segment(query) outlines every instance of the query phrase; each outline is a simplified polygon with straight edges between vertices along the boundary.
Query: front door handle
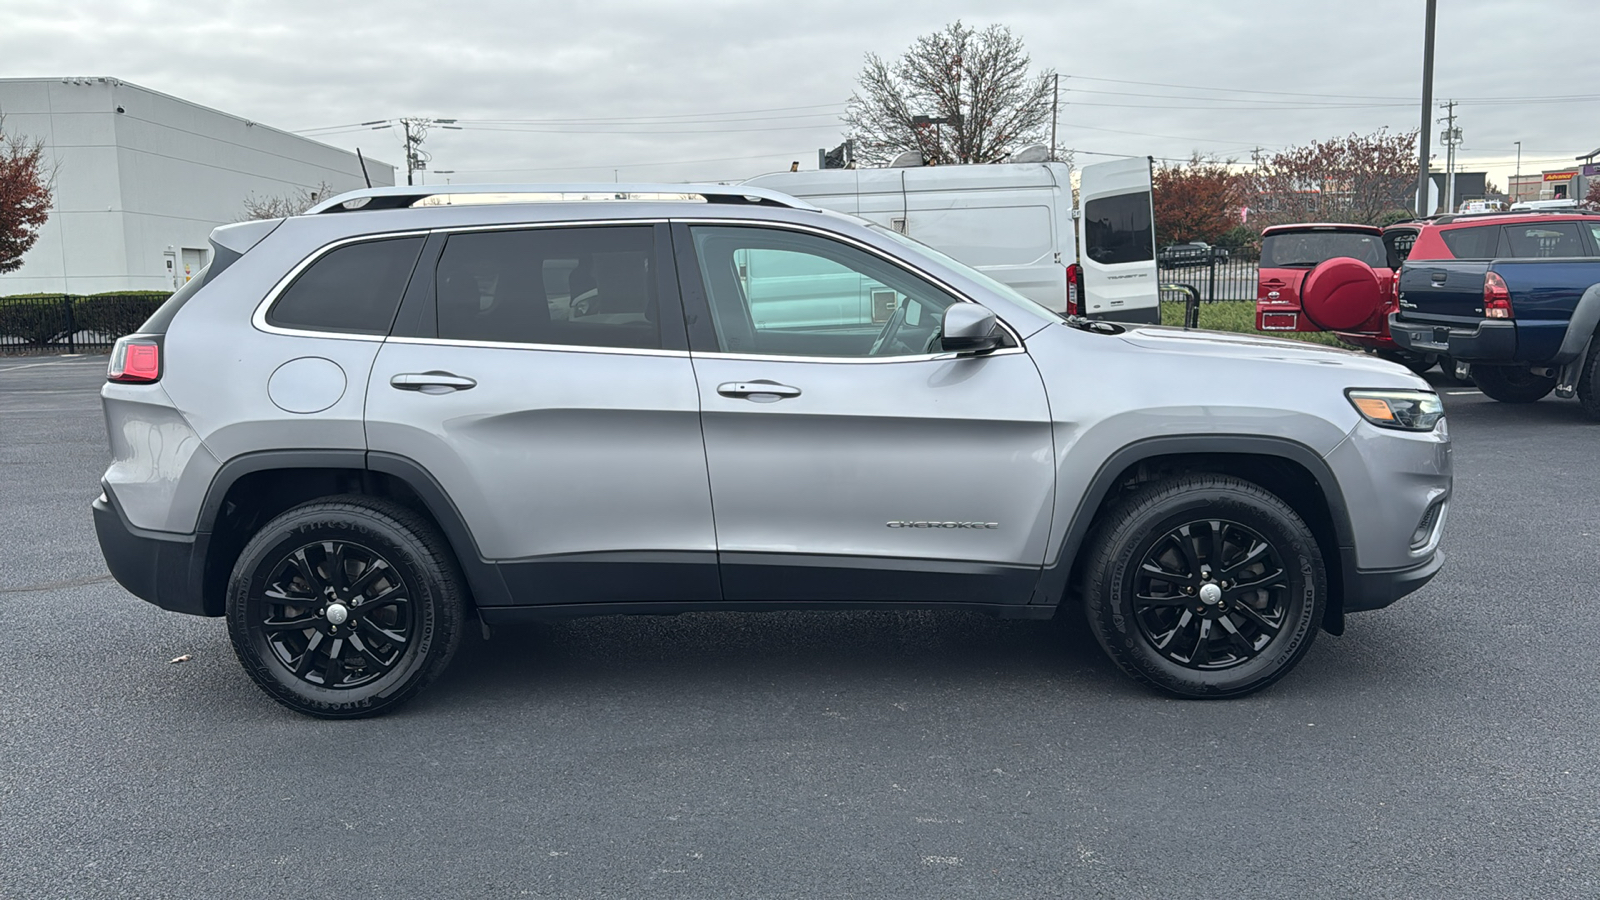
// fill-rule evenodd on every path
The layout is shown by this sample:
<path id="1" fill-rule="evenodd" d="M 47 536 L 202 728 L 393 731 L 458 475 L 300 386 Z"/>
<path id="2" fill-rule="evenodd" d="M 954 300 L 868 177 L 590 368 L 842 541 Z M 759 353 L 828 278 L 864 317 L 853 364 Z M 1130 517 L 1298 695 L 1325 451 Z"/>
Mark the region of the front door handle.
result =
<path id="1" fill-rule="evenodd" d="M 780 399 L 800 396 L 801 392 L 799 388 L 765 380 L 758 380 L 746 382 L 728 382 L 720 384 L 717 389 L 720 395 L 733 398 L 744 398 L 759 402 L 773 402 Z"/>
<path id="2" fill-rule="evenodd" d="M 429 394 L 439 394 L 470 389 L 476 386 L 477 382 L 471 378 L 436 370 L 423 373 L 404 373 L 393 376 L 390 380 L 391 387 L 402 390 L 417 391 Z"/>

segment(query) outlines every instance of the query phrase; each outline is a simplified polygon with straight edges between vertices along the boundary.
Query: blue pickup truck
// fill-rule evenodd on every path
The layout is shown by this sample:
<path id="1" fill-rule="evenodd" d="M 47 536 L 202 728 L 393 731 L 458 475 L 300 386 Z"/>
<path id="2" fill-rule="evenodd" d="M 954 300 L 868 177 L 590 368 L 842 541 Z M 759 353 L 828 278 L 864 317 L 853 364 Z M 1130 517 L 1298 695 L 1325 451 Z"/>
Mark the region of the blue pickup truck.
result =
<path id="1" fill-rule="evenodd" d="M 1536 213 L 1438 217 L 1425 223 L 1400 273 L 1398 309 L 1389 316 L 1390 331 L 1397 345 L 1419 353 L 1440 354 L 1468 364 L 1479 388 L 1493 400 L 1521 403 L 1537 401 L 1554 391 L 1560 397 L 1577 395 L 1587 415 L 1600 419 L 1600 344 L 1594 337 L 1600 321 L 1600 214 L 1566 211 L 1558 214 Z"/>

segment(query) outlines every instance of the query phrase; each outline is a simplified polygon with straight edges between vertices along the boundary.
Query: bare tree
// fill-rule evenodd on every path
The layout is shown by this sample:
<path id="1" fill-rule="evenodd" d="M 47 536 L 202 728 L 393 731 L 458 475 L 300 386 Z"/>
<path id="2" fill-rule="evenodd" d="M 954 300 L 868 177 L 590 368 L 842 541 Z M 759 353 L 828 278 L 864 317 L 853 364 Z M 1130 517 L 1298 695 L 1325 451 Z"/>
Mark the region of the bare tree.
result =
<path id="1" fill-rule="evenodd" d="M 244 201 L 245 219 L 253 220 L 283 218 L 302 214 L 311 207 L 333 195 L 333 189 L 323 180 L 313 189 L 296 191 L 292 194 L 257 197 L 253 192 Z"/>
<path id="2" fill-rule="evenodd" d="M 0 115 L 0 274 L 21 268 L 23 255 L 36 243 L 39 230 L 47 220 L 53 199 L 52 183 L 55 171 L 45 162 L 43 139 L 30 140 L 4 131 L 4 118 Z"/>
<path id="3" fill-rule="evenodd" d="M 861 161 L 881 166 L 907 150 L 918 150 L 928 164 L 985 163 L 999 161 L 1022 146 L 1046 140 L 1053 110 L 1052 69 L 1029 75 L 1031 62 L 1020 39 L 1003 25 L 992 25 L 979 32 L 957 21 L 940 31 L 918 37 L 907 51 L 892 64 L 869 52 L 843 119 Z M 916 122 L 916 116 L 944 122 Z"/>
<path id="4" fill-rule="evenodd" d="M 1382 130 L 1369 135 L 1352 134 L 1255 157 L 1253 167 L 1242 178 L 1243 197 L 1250 208 L 1251 224 L 1258 227 L 1272 224 L 1314 221 L 1379 225 L 1390 212 L 1412 205 L 1416 180 L 1416 130 L 1395 134 Z"/>

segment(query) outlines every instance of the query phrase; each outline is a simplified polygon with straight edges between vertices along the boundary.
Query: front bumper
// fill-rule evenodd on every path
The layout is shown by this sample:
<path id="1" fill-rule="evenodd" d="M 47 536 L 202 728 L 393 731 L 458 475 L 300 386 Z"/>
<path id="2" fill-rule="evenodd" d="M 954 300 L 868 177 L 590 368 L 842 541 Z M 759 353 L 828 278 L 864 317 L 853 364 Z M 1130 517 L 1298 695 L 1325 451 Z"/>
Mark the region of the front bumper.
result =
<path id="1" fill-rule="evenodd" d="M 1429 558 L 1419 564 L 1405 568 L 1388 570 L 1360 570 L 1351 565 L 1344 573 L 1343 609 L 1346 613 L 1384 608 L 1427 584 L 1440 570 L 1444 561 L 1444 553 L 1436 549 Z"/>
<path id="2" fill-rule="evenodd" d="M 1472 329 L 1402 321 L 1395 312 L 1389 319 L 1390 333 L 1396 343 L 1401 347 L 1425 354 L 1441 354 L 1465 361 L 1512 361 L 1517 359 L 1517 340 L 1516 323 L 1511 320 L 1482 320 Z"/>
<path id="3" fill-rule="evenodd" d="M 115 580 L 132 594 L 163 609 L 194 615 L 219 616 L 224 610 L 208 608 L 202 596 L 203 567 L 209 534 L 180 535 L 146 531 L 130 526 L 108 492 L 92 504 L 96 533 L 108 569 Z"/>

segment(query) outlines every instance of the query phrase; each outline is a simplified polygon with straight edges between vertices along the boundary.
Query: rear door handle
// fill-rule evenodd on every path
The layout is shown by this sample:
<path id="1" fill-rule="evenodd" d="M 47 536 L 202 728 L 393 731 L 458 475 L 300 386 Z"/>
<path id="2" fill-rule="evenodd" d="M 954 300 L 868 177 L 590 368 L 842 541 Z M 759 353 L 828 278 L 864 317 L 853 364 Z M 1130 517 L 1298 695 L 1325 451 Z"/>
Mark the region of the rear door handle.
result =
<path id="1" fill-rule="evenodd" d="M 800 396 L 801 392 L 799 388 L 764 380 L 745 382 L 728 382 L 720 384 L 717 389 L 718 393 L 723 396 L 737 398 L 746 398 L 758 402 L 772 402 L 780 399 Z"/>
<path id="2" fill-rule="evenodd" d="M 393 376 L 390 380 L 391 387 L 402 390 L 417 391 L 430 394 L 439 394 L 474 388 L 477 383 L 474 379 L 441 371 L 430 371 L 423 373 L 404 373 Z"/>

